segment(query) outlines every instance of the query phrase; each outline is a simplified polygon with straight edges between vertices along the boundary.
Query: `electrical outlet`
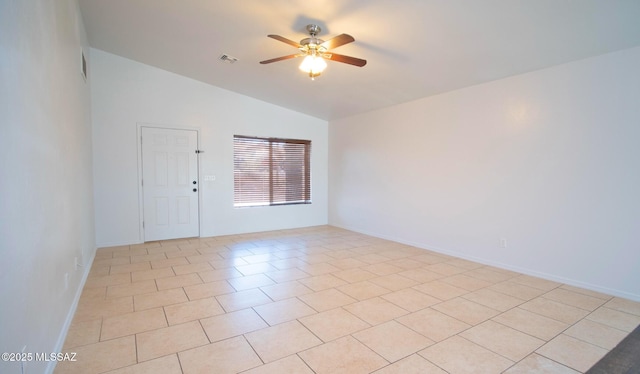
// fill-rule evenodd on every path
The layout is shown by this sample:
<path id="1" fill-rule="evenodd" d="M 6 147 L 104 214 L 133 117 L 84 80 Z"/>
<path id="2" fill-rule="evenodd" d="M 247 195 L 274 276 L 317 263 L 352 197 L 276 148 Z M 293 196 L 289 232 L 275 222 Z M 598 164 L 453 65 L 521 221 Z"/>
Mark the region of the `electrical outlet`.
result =
<path id="1" fill-rule="evenodd" d="M 500 247 L 503 248 L 507 248 L 507 239 L 505 238 L 501 238 L 500 241 Z"/>

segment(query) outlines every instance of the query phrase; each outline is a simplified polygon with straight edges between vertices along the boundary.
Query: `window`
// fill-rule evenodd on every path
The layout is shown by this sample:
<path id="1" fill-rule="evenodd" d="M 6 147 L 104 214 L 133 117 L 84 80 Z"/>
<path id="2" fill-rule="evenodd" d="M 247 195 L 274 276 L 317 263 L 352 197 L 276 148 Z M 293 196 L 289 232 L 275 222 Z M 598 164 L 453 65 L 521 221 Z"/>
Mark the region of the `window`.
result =
<path id="1" fill-rule="evenodd" d="M 235 135 L 234 140 L 234 207 L 311 203 L 310 172 L 310 163 L 311 141 L 303 140 L 268 138 L 261 138 Z"/>

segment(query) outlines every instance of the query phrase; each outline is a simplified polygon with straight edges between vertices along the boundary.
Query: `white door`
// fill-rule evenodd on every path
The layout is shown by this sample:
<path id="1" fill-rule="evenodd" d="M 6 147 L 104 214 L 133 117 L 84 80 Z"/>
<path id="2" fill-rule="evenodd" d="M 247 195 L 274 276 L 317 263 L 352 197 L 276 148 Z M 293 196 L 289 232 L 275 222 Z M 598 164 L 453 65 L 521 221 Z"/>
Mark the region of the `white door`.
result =
<path id="1" fill-rule="evenodd" d="M 142 175 L 144 240 L 149 241 L 193 237 L 199 236 L 199 203 L 198 160 L 196 151 L 198 147 L 198 140 L 197 131 L 191 130 L 181 130 L 141 127 L 142 137 Z"/>

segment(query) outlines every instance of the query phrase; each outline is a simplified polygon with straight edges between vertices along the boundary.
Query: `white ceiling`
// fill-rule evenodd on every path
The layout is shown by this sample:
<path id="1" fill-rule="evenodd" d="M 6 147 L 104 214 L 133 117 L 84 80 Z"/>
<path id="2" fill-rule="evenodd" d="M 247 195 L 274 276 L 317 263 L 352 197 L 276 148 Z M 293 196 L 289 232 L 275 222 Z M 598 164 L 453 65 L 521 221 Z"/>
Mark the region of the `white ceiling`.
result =
<path id="1" fill-rule="evenodd" d="M 93 47 L 261 100 L 327 120 L 335 119 L 448 91 L 613 51 L 640 45 L 640 0 L 271 0 L 79 0 L 90 43 Z M 301 59 L 288 60 L 262 66 L 258 61 L 296 53 L 295 47 L 266 37 L 273 33 L 297 41 L 307 37 L 305 26 L 310 23 L 319 24 L 323 29 L 319 37 L 325 40 L 342 33 L 351 34 L 357 41 L 337 48 L 335 52 L 365 59 L 369 62 L 362 68 L 330 61 L 325 73 L 314 81 L 297 69 Z M 235 64 L 223 63 L 217 59 L 223 52 L 239 59 Z"/>

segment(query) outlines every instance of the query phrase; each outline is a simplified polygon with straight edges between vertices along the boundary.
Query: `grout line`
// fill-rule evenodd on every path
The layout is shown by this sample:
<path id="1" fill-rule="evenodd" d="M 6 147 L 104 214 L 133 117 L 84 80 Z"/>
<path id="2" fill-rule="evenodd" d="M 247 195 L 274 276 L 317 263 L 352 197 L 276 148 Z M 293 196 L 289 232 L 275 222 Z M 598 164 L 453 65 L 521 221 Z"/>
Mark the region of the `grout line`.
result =
<path id="1" fill-rule="evenodd" d="M 280 283 L 276 282 L 275 285 L 295 282 L 300 285 L 309 288 L 304 282 L 305 280 L 323 276 L 330 276 L 341 280 L 335 274 L 342 273 L 354 270 L 360 270 L 369 271 L 364 268 L 381 264 L 395 266 L 398 264 L 410 265 L 408 261 L 417 261 L 422 264 L 415 269 L 422 269 L 434 265 L 414 259 L 418 255 L 411 251 L 409 246 L 398 246 L 388 241 L 366 241 L 367 236 L 358 234 L 358 236 L 345 230 L 336 231 L 332 230 L 328 225 L 319 230 L 279 230 L 271 235 L 267 235 L 263 233 L 251 235 L 232 235 L 221 241 L 212 241 L 202 242 L 201 240 L 197 243 L 181 244 L 175 241 L 164 241 L 158 242 L 159 247 L 142 247 L 148 255 L 151 248 L 161 248 L 165 243 L 167 248 L 175 244 L 180 251 L 182 246 L 189 249 L 194 246 L 203 244 L 210 248 L 213 246 L 221 248 L 221 242 L 228 249 L 228 253 L 244 253 L 246 250 L 246 256 L 259 256 L 266 253 L 275 254 L 285 251 L 297 251 L 294 256 L 288 256 L 284 259 L 274 255 L 277 259 L 257 264 L 265 263 L 269 264 L 274 261 L 288 260 L 293 261 L 295 260 L 305 262 L 302 258 L 310 256 L 324 255 L 331 258 L 326 258 L 318 257 L 323 261 L 315 261 L 307 266 L 337 263 L 342 265 L 353 264 L 353 260 L 363 262 L 357 266 L 344 268 L 338 268 L 329 272 L 317 275 L 313 275 L 308 273 L 307 277 L 292 279 Z M 487 265 L 471 268 L 458 266 L 450 262 L 458 260 L 448 255 L 447 259 L 436 263 L 459 267 L 463 271 L 453 274 L 440 274 L 438 279 L 424 282 L 404 276 L 400 274 L 414 269 L 401 266 L 398 271 L 388 274 L 381 275 L 372 272 L 373 276 L 370 280 L 396 275 L 408 280 L 416 282 L 416 284 L 396 290 L 389 290 L 384 294 L 361 300 L 357 298 L 353 303 L 340 306 L 331 309 L 340 309 L 348 313 L 371 327 L 375 327 L 344 308 L 345 305 L 351 305 L 373 299 L 374 298 L 379 298 L 407 312 L 408 313 L 390 320 L 397 322 L 398 318 L 427 309 L 435 311 L 461 322 L 466 323 L 458 318 L 432 308 L 458 298 L 492 309 L 491 307 L 466 298 L 470 294 L 486 289 L 509 298 L 518 299 L 518 304 L 504 311 L 497 310 L 497 315 L 472 325 L 452 336 L 458 336 L 463 339 L 469 340 L 459 335 L 460 334 L 488 321 L 494 322 L 529 336 L 533 336 L 527 333 L 494 320 L 496 318 L 508 312 L 519 308 L 523 305 L 536 299 L 541 298 L 564 305 L 589 312 L 588 314 L 572 324 L 568 324 L 559 320 L 558 322 L 568 325 L 565 329 L 548 340 L 533 337 L 543 341 L 543 346 L 560 335 L 565 333 L 571 327 L 584 320 L 593 313 L 601 308 L 606 308 L 605 304 L 614 298 L 605 299 L 595 298 L 604 302 L 594 310 L 586 310 L 571 304 L 567 304 L 561 301 L 550 299 L 546 297 L 549 293 L 562 287 L 565 284 L 560 284 L 551 289 L 541 289 L 537 287 L 533 287 L 527 284 L 514 281 L 519 275 L 498 281 L 492 281 L 484 279 L 473 272 L 483 268 L 494 273 L 499 274 L 499 272 L 495 272 Z M 430 305 L 415 312 L 412 312 L 393 302 L 385 299 L 383 296 L 406 289 L 413 289 L 426 295 L 432 297 L 434 297 L 413 287 L 433 282 L 439 281 L 452 287 L 461 288 L 465 293 L 454 298 L 440 301 L 435 304 Z M 543 293 L 527 300 L 523 300 L 519 297 L 515 297 L 504 292 L 490 288 L 491 287 L 505 282 L 510 282 L 523 287 L 528 287 L 543 292 Z M 473 290 L 459 287 L 449 282 L 453 279 L 449 279 L 461 275 L 472 278 L 477 282 L 485 282 L 489 285 Z M 401 256 L 371 263 L 362 260 L 365 256 L 379 255 L 382 253 L 391 253 L 391 251 L 401 252 Z M 307 294 L 286 297 L 280 301 L 294 298 L 313 309 L 316 310 L 298 296 L 310 295 L 332 289 L 340 292 L 340 286 L 337 285 L 317 291 L 313 289 Z M 297 264 L 289 268 L 280 269 L 276 267 L 276 271 L 285 272 L 292 270 L 298 270 L 307 273 L 299 267 L 303 264 Z M 224 308 L 217 297 L 221 295 L 214 295 L 212 298 L 217 302 L 223 313 L 222 315 L 232 313 Z M 345 286 L 366 282 L 373 284 L 386 289 L 384 286 L 368 280 L 360 281 L 347 282 Z M 302 317 L 294 319 L 308 331 L 315 336 L 322 342 L 322 340 L 300 321 Z M 207 334 L 202 323 L 201 319 L 196 319 L 205 333 L 210 344 L 213 343 Z M 521 309 L 534 314 L 557 321 L 557 320 L 539 313 L 521 308 Z M 233 261 L 233 259 L 223 257 L 219 252 L 215 252 L 221 261 Z M 593 298 L 593 296 L 583 294 L 574 290 L 563 289 L 566 291 Z M 256 289 L 273 301 L 271 297 L 263 291 L 262 286 L 252 289 Z M 255 354 L 264 362 L 251 345 L 246 338 L 246 334 L 242 334 L 244 339 L 252 348 Z M 231 275 L 226 275 L 223 280 L 230 285 L 229 279 L 235 278 Z M 255 309 L 256 305 L 248 308 L 251 309 L 266 323 L 264 319 Z M 162 307 L 167 326 L 169 326 L 165 306 Z M 204 280 L 202 276 L 199 272 L 194 272 L 201 282 L 204 284 Z M 300 250 L 306 247 L 309 243 L 315 243 L 307 248 L 316 249 L 311 251 Z M 157 279 L 154 277 L 154 283 L 156 287 L 156 292 L 160 292 L 158 286 Z M 522 359 L 525 359 L 533 354 L 537 354 L 542 357 L 546 357 L 534 351 Z M 101 316 L 100 335 L 102 335 L 102 331 L 104 319 Z M 137 361 L 137 334 L 134 334 L 136 346 L 136 363 Z M 106 295 L 109 288 L 105 287 L 103 297 L 106 301 Z M 330 310 L 322 310 L 310 315 L 313 316 Z M 217 268 L 207 261 L 212 266 L 214 271 L 227 268 Z M 272 247 L 270 250 L 254 250 L 257 248 L 267 248 Z M 408 356 L 415 354 L 430 362 L 432 362 L 415 352 Z M 273 278 L 264 272 L 260 272 L 267 277 L 275 281 Z M 135 295 L 132 295 L 133 304 L 135 313 Z M 132 272 L 129 272 L 129 280 L 132 284 Z M 490 351 L 490 349 L 479 344 L 471 342 Z M 169 267 L 175 276 L 177 276 L 173 267 Z M 308 366 L 309 366 L 298 354 L 299 352 L 295 354 Z M 112 266 L 110 264 L 108 274 L 111 275 Z M 357 340 L 353 335 L 355 332 L 347 335 Z M 182 291 L 186 296 L 186 290 L 182 286 Z M 626 312 L 610 308 L 611 309 L 627 314 Z M 180 365 L 182 371 L 182 364 L 177 355 Z M 358 245 L 349 244 L 358 241 Z M 237 266 L 228 268 L 237 270 Z M 187 299 L 184 303 L 190 302 L 187 294 Z M 410 327 L 409 329 L 419 334 L 419 333 Z M 443 341 L 452 337 L 451 336 L 441 340 Z M 113 258 L 114 252 L 111 252 L 111 258 Z M 189 263 L 187 256 L 183 257 Z M 442 341 L 433 343 L 434 346 Z M 196 252 L 203 254 L 196 248 Z M 131 263 L 131 256 L 129 256 L 129 263 Z M 168 259 L 165 252 L 162 254 Z M 281 250 L 278 246 L 286 248 Z M 267 328 L 272 327 L 267 323 Z M 617 330 L 615 327 L 607 326 Z M 374 354 L 381 355 L 374 351 Z M 516 363 L 510 367 L 516 366 L 517 362 Z M 131 245 L 128 250 L 132 250 Z M 281 244 L 275 244 L 279 241 Z M 256 264 L 247 264 L 249 266 Z M 236 312 L 242 309 L 232 311 Z M 323 240 L 324 244 L 320 244 Z M 245 256 L 240 256 L 239 259 Z"/>

